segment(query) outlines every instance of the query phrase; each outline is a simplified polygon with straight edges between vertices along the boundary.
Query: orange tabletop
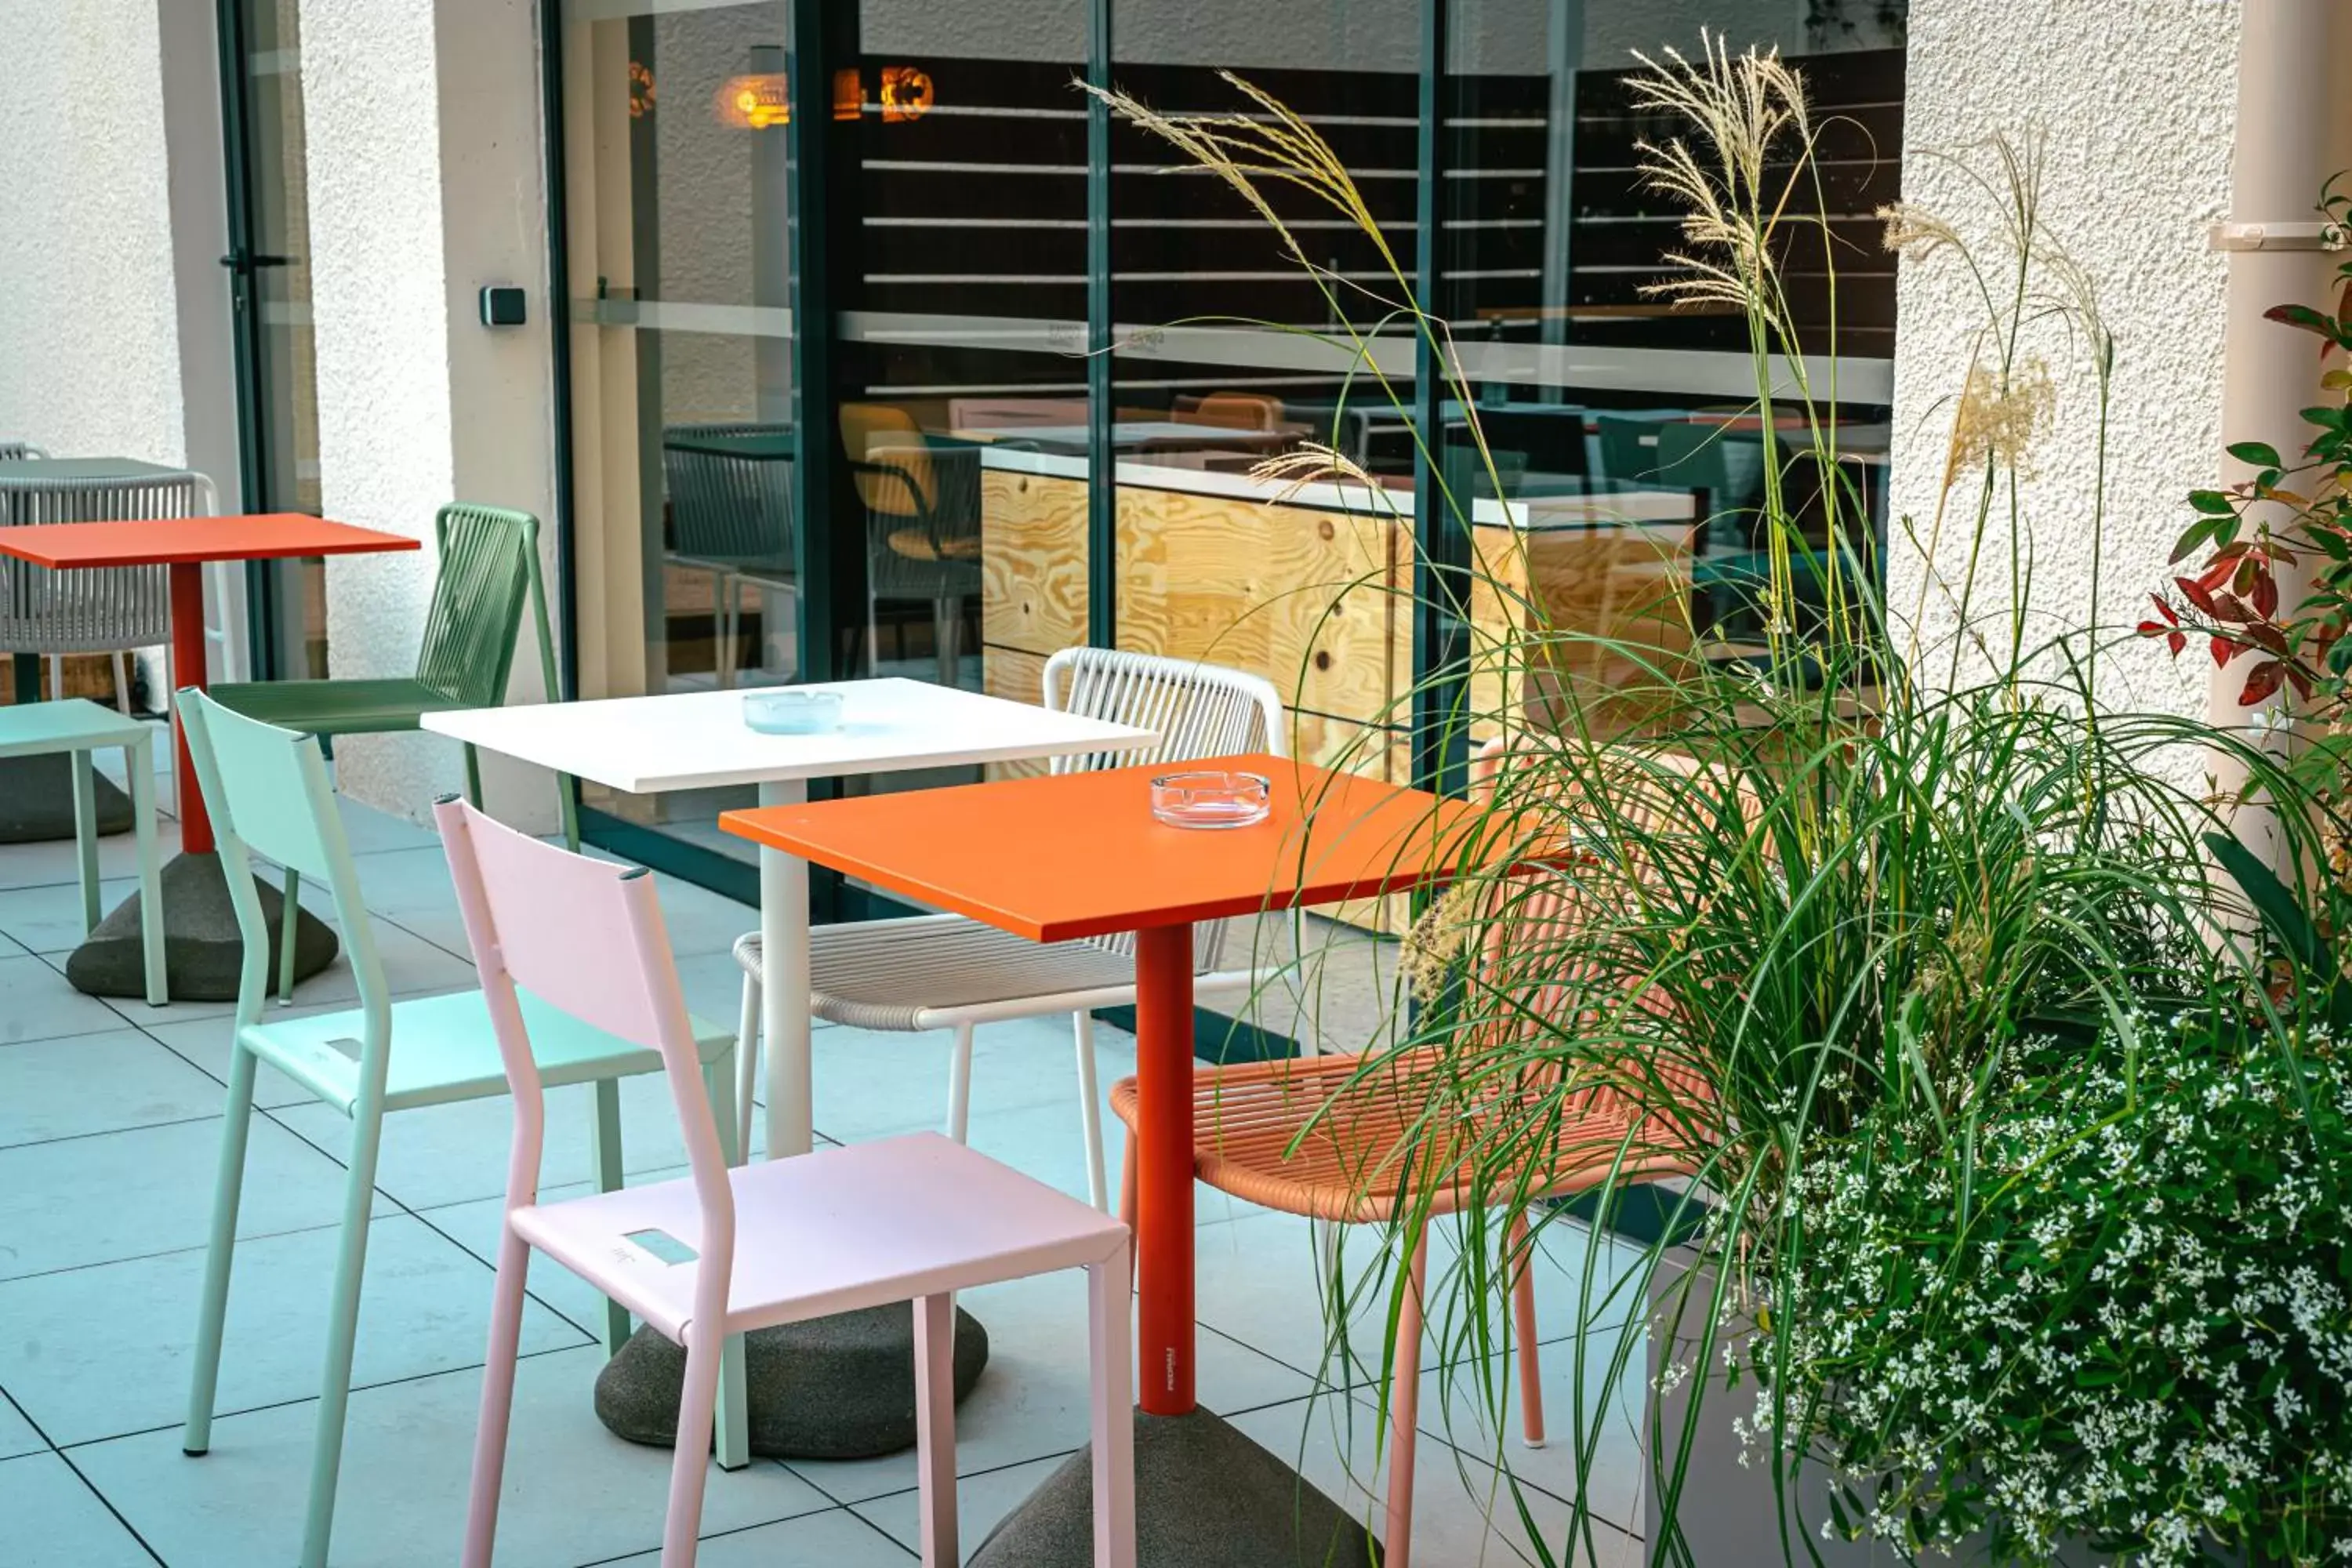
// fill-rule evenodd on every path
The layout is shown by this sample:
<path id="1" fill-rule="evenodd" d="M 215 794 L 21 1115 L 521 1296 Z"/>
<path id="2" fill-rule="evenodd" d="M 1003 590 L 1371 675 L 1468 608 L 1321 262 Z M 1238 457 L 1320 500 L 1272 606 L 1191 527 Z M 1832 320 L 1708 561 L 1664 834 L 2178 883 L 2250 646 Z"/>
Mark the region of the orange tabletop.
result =
<path id="1" fill-rule="evenodd" d="M 1471 816 L 1466 804 L 1268 755 L 1243 755 L 1184 764 L 1157 764 L 728 812 L 719 818 L 724 830 L 1033 940 L 1056 942 L 1341 900 L 1412 888 L 1446 874 Z M 1149 780 L 1192 768 L 1257 772 L 1274 784 L 1268 819 L 1249 827 L 1196 831 L 1164 825 L 1150 815 Z"/>
<path id="2" fill-rule="evenodd" d="M 1162 825 L 1150 815 L 1149 780 L 1181 765 L 1158 764 L 730 812 L 719 818 L 725 830 L 1038 942 L 1135 931 L 1138 1106 L 1129 1175 L 1138 1243 L 1139 1401 L 1152 1415 L 1181 1416 L 1194 1409 L 1193 921 L 1394 891 L 1444 879 L 1468 862 L 1510 852 L 1475 831 L 1475 808 L 1466 804 L 1262 754 L 1183 763 L 1180 767 L 1259 772 L 1273 783 L 1269 818 L 1248 827 L 1194 831 Z"/>
<path id="3" fill-rule="evenodd" d="M 40 524 L 0 530 L 0 552 L 49 568 L 63 569 L 163 564 L 186 565 L 214 563 L 417 550 L 420 540 L 295 513 Z"/>

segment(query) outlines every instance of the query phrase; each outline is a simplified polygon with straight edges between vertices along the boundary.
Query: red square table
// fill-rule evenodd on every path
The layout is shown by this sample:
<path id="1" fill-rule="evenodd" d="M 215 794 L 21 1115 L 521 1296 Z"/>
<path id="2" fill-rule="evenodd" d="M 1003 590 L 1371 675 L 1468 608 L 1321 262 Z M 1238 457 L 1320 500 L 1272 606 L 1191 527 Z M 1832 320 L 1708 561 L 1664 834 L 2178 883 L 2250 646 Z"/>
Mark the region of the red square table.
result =
<path id="1" fill-rule="evenodd" d="M 1339 1516 L 1283 1463 L 1194 1404 L 1193 922 L 1392 892 L 1445 879 L 1469 856 L 1475 809 L 1466 804 L 1263 754 L 1188 764 L 1264 773 L 1274 785 L 1269 818 L 1242 829 L 1186 830 L 1160 824 L 1150 812 L 1149 779 L 1172 770 L 1162 764 L 728 812 L 723 829 L 920 901 L 1042 942 L 1134 931 L 1137 939 L 1139 1356 L 1142 1372 L 1137 1450 L 1139 1558 L 1163 1563 L 1205 1555 L 1237 1567 L 1258 1563 L 1366 1563 L 1361 1530 L 1349 1542 L 1297 1537 L 1309 1498 Z M 1024 1531 L 1023 1514 L 1063 1512 L 1057 1496 L 1076 1483 L 1083 1455 L 1048 1482 L 972 1562 L 1055 1568 L 1085 1563 L 1084 1541 L 1044 1519 Z M 1202 1531 L 1202 1509 L 1219 1517 L 1212 1552 Z"/>
<path id="2" fill-rule="evenodd" d="M 167 565 L 173 672 L 184 686 L 206 685 L 202 567 L 209 563 L 417 550 L 419 540 L 293 513 L 48 524 L 0 529 L 0 553 L 52 570 Z M 205 806 L 183 737 L 177 750 L 176 787 L 183 851 L 163 869 L 163 903 L 170 985 L 173 996 L 192 1000 L 234 998 L 235 952 L 225 968 L 232 979 L 226 992 L 205 983 L 220 956 L 204 949 L 241 948 Z M 68 978 L 81 988 L 103 994 L 143 994 L 143 985 L 118 986 L 108 983 L 118 965 L 103 961 L 111 947 L 138 942 L 137 895 L 109 915 L 68 963 Z M 298 969 L 298 974 L 316 972 L 333 957 L 333 938 L 320 927 L 324 955 Z M 278 889 L 263 887 L 265 910 L 277 910 Z M 315 956 L 320 942 L 303 943 Z"/>

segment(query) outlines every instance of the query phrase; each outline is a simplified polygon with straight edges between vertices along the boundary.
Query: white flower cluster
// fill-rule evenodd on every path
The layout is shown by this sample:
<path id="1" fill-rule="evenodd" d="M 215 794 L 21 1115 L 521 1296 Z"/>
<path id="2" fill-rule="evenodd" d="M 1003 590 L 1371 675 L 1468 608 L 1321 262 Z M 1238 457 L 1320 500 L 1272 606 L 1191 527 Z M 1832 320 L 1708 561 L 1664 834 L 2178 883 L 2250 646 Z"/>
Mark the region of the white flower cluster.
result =
<path id="1" fill-rule="evenodd" d="M 2207 1547 L 2252 1542 L 2250 1562 L 2315 1563 L 2352 1557 L 2352 1077 L 2324 1032 L 2303 1041 L 2300 1061 L 2266 1038 L 2232 1049 L 2190 1030 L 2135 1022 L 2136 1060 L 2114 1044 L 2036 1042 L 1980 1100 L 1984 1118 L 1965 1133 L 1923 1111 L 1819 1144 L 1787 1185 L 1774 1289 L 1791 1308 L 1746 1355 L 1761 1385 L 1740 1433 L 1752 1444 L 1801 1410 L 1819 1413 L 1787 1443 L 1833 1463 L 1856 1526 L 1914 1549 L 1953 1548 L 1984 1530 L 2013 1561 L 2047 1562 L 2068 1539 L 2126 1543 L 2126 1561 L 2163 1568 L 2199 1564 Z"/>

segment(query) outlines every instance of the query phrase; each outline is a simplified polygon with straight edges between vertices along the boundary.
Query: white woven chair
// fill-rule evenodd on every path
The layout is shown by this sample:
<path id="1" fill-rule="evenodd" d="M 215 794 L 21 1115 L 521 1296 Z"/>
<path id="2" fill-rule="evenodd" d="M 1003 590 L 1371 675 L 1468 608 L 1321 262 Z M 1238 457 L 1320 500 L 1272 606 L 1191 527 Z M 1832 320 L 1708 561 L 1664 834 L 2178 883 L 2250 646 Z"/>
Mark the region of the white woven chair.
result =
<path id="1" fill-rule="evenodd" d="M 5 440 L 0 440 L 0 461 L 5 461 L 46 458 L 49 455 L 45 449 L 27 442 Z"/>
<path id="2" fill-rule="evenodd" d="M 1091 1199 L 1108 1210 L 1090 1014 L 1094 1009 L 1134 1005 L 1135 984 L 1131 934 L 1041 945 L 955 914 L 819 926 L 811 940 L 812 1013 L 820 1019 L 867 1029 L 900 1032 L 953 1029 L 948 1135 L 966 1141 L 973 1031 L 976 1025 L 1068 1012 L 1074 1020 L 1081 1118 Z M 1150 763 L 1171 763 L 1245 752 L 1284 752 L 1281 700 L 1268 680 L 1244 672 L 1186 660 L 1097 648 L 1069 648 L 1050 658 L 1043 679 L 1045 706 L 1154 731 L 1160 742 L 1133 751 L 1057 759 L 1055 773 Z M 742 1147 L 748 1148 L 764 961 L 757 932 L 738 940 L 734 954 L 745 972 L 738 1059 Z M 1196 939 L 1196 996 L 1248 994 L 1265 978 L 1258 970 L 1221 968 L 1229 925 L 1203 923 Z"/>
<path id="3" fill-rule="evenodd" d="M 119 707 L 130 713 L 127 654 L 141 647 L 170 645 L 167 570 L 163 565 L 55 572 L 0 556 L 0 652 L 41 654 L 49 664 L 52 690 L 62 694 L 62 658 L 68 654 L 108 652 L 113 657 Z M 140 520 L 211 516 L 218 510 L 217 491 L 209 477 L 184 471 L 108 478 L 0 478 L 0 527 L 105 520 Z M 231 602 L 224 567 L 215 570 L 215 595 L 225 618 Z M 228 675 L 238 674 L 226 624 L 218 637 L 230 651 Z"/>

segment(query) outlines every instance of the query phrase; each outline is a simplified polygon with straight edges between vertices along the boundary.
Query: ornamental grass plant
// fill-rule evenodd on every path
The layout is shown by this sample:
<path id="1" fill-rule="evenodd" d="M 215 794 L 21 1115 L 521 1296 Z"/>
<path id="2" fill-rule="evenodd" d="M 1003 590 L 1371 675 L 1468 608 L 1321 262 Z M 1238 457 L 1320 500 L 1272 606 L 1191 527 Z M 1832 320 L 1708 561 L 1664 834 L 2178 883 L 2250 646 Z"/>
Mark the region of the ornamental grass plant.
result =
<path id="1" fill-rule="evenodd" d="M 1574 1334 L 1544 1349 L 1583 1395 L 1552 1422 L 1575 1467 L 1565 1525 L 1506 1468 L 1488 1493 L 1542 1563 L 1617 1561 L 1622 1539 L 1591 1503 L 1604 1450 L 1641 1444 L 1656 1519 L 1647 1561 L 1688 1563 L 1694 1455 L 1731 1440 L 1763 1481 L 1751 1561 L 1808 1561 L 1864 1532 L 1904 1556 L 1954 1550 L 1978 1562 L 2331 1563 L 2352 1552 L 2347 1106 L 2330 910 L 2295 914 L 2334 819 L 2259 737 L 2129 705 L 2115 672 L 2147 645 L 2096 622 L 2107 489 L 2104 413 L 2118 359 L 2089 280 L 2042 226 L 2037 147 L 1999 140 L 1948 155 L 1973 211 L 1884 213 L 1906 265 L 1961 268 L 1982 318 L 1935 415 L 1945 454 L 1933 511 L 1879 529 L 1843 437 L 1835 348 L 1809 359 L 1785 279 L 1839 268 L 1802 75 L 1776 56 L 1707 44 L 1647 63 L 1635 101 L 1680 130 L 1642 149 L 1651 188 L 1687 216 L 1659 297 L 1736 310 L 1747 326 L 1754 426 L 1766 432 L 1761 495 L 1735 520 L 1758 561 L 1733 637 L 1690 616 L 1652 640 L 1550 622 L 1429 447 L 1425 471 L 1479 591 L 1513 603 L 1511 621 L 1435 677 L 1446 747 L 1504 739 L 1461 877 L 1404 938 L 1405 995 L 1362 1074 L 1435 1047 L 1446 1065 L 1382 1166 L 1402 1217 L 1343 1247 L 1328 1308 L 1333 1358 L 1394 1363 L 1403 1258 L 1441 1226 L 1424 1304 L 1444 1422 L 1507 1431 L 1516 1226 L 1575 1274 Z M 1331 320 L 1374 323 L 1319 333 L 1349 366 L 1349 394 L 1412 423 L 1412 389 L 1382 370 L 1376 339 L 1404 331 L 1426 345 L 1491 479 L 1470 380 L 1329 146 L 1277 100 L 1232 77 L 1244 107 L 1233 115 L 1168 115 L 1114 92 L 1112 108 L 1236 190 L 1331 298 Z M 2091 481 L 2060 525 L 2094 540 L 2089 584 L 2038 581 L 2024 475 L 2062 384 L 2097 398 L 2098 451 L 2067 456 Z M 1388 282 L 1344 281 L 1313 261 L 1286 226 L 1301 193 L 1364 229 L 1388 259 Z M 1623 677 L 1601 690 L 1543 680 L 1543 701 L 1478 708 L 1487 672 L 1591 668 L 1595 647 Z M 1343 452 L 1311 445 L 1268 462 L 1266 479 L 1374 485 Z M 1589 1225 L 1648 1199 L 1656 1239 L 1595 1244 Z M 2259 862 L 2225 836 L 2249 795 L 2276 826 Z M 1503 845 L 1552 868 L 1504 877 L 1469 870 Z M 1441 1216 L 1416 1172 L 1463 1181 L 1472 1201 Z M 1629 1173 L 1664 1161 L 1689 1176 L 1661 1187 Z M 1633 1111 L 1596 1136 L 1589 1112 L 1605 1100 Z M 1655 1381 L 1648 1352 L 1658 1335 L 1678 1345 Z M 1443 583 L 1445 562 L 1416 559 L 1413 582 Z M 1357 1468 L 1377 1475 L 1377 1422 Z"/>

